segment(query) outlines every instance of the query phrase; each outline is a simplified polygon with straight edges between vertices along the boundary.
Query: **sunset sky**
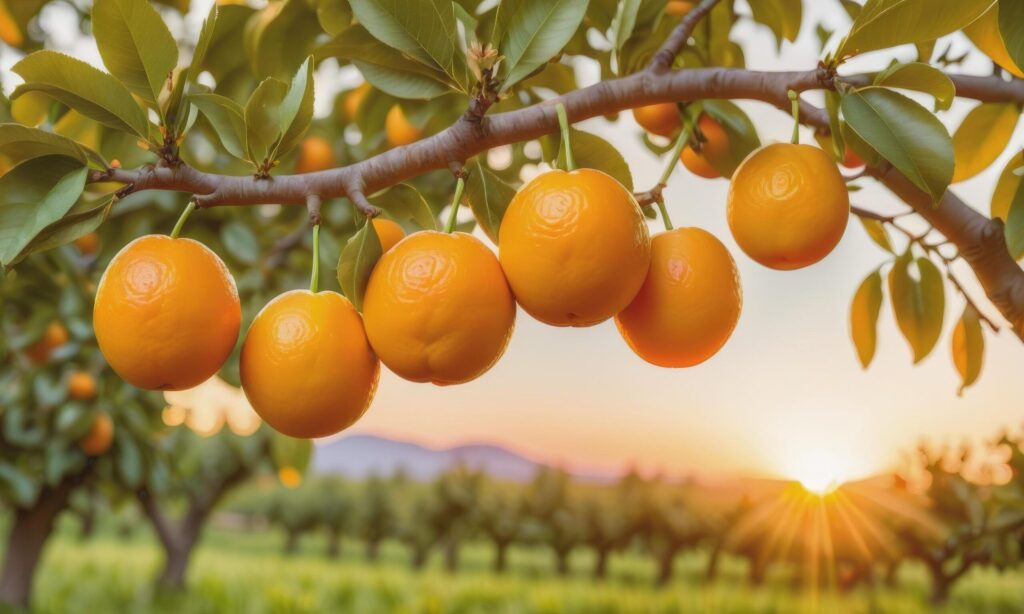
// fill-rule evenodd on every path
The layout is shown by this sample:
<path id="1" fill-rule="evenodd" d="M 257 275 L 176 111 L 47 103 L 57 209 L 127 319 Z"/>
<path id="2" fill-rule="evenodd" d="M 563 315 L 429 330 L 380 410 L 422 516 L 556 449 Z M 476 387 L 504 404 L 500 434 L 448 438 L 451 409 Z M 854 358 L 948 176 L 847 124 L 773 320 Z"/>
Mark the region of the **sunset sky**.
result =
<path id="1" fill-rule="evenodd" d="M 999 428 L 1024 424 L 1024 348 L 1012 333 L 988 334 L 986 362 L 979 382 L 958 398 L 958 378 L 950 358 L 949 335 L 964 301 L 948 286 L 945 334 L 933 354 L 916 368 L 886 304 L 880 321 L 878 355 L 868 372 L 861 369 L 848 336 L 848 305 L 861 279 L 886 259 L 853 218 L 841 245 L 823 262 L 802 271 L 776 272 L 757 265 L 742 254 L 728 232 L 725 218 L 726 180 L 702 180 L 677 169 L 665 196 L 676 226 L 696 225 L 711 231 L 729 247 L 737 261 L 743 282 L 744 304 L 739 326 L 727 346 L 709 362 L 691 369 L 673 370 L 649 366 L 628 349 L 611 321 L 589 329 L 558 329 L 539 324 L 521 311 L 508 353 L 492 371 L 470 384 L 444 388 L 406 382 L 385 371 L 372 410 L 350 433 L 372 433 L 440 446 L 469 442 L 494 442 L 545 461 L 586 469 L 617 470 L 629 465 L 676 474 L 742 474 L 798 478 L 823 468 L 842 478 L 858 477 L 893 466 L 901 453 L 921 439 L 959 444 L 964 438 L 991 437 Z M 819 16 L 841 31 L 849 24 L 835 3 L 804 2 L 807 13 L 800 41 L 777 54 L 769 32 L 746 21 L 733 34 L 746 51 L 748 67 L 769 70 L 814 68 L 819 56 L 813 28 Z M 599 119 L 580 125 L 614 142 L 630 163 L 638 190 L 654 185 L 663 163 L 641 146 L 639 130 L 626 113 L 616 126 Z M 791 129 L 789 116 L 760 103 L 744 103 L 765 142 L 788 140 Z M 69 42 L 61 48 L 85 59 L 99 59 L 93 42 L 61 31 L 78 23 L 60 15 L 67 7 L 47 7 L 48 29 Z M 995 179 L 1007 160 L 1006 155 L 981 176 L 953 187 L 957 195 L 986 212 Z M 884 189 L 866 180 L 852 202 L 880 212 L 902 211 L 905 207 Z M 326 101 L 338 83 L 353 84 L 353 74 L 326 66 L 317 85 L 320 102 Z M 843 68 L 844 73 L 884 67 L 883 57 L 865 57 Z M 195 0 L 187 24 L 193 32 L 211 1 Z M 954 128 L 972 104 L 959 102 L 942 118 Z M 5 89 L 18 82 L 8 69 L 17 58 L 0 57 Z M 597 75 L 593 65 L 578 65 L 580 83 L 593 83 Z M 1010 150 L 1018 152 L 1024 143 L 1024 129 L 1017 128 Z M 985 73 L 988 65 L 979 59 L 964 70 Z M 909 46 L 898 53 L 906 61 L 916 56 Z M 819 93 L 807 97 L 820 105 Z M 973 280 L 968 269 L 960 277 Z"/>

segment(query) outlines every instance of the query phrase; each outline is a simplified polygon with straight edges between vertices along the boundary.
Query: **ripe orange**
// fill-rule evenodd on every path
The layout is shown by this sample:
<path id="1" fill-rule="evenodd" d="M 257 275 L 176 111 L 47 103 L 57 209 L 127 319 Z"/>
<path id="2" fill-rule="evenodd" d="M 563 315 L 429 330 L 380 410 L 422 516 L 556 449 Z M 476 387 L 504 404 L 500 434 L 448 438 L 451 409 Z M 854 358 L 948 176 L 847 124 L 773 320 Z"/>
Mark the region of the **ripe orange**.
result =
<path id="1" fill-rule="evenodd" d="M 96 381 L 91 374 L 83 371 L 75 371 L 70 376 L 68 382 L 68 394 L 71 399 L 87 401 L 94 399 L 97 393 L 97 385 Z"/>
<path id="2" fill-rule="evenodd" d="M 79 442 L 80 449 L 86 454 L 90 456 L 98 456 L 103 454 L 109 450 L 113 442 L 114 436 L 114 425 L 110 417 L 106 412 L 100 411 L 96 415 L 90 429 L 86 434 Z"/>
<path id="3" fill-rule="evenodd" d="M 385 127 L 386 139 L 390 146 L 395 147 L 410 144 L 418 140 L 422 137 L 422 131 L 411 123 L 407 118 L 399 105 L 396 104 L 391 107 L 386 116 L 385 121 Z"/>
<path id="4" fill-rule="evenodd" d="M 194 240 L 149 234 L 129 243 L 114 257 L 101 279 L 96 295 L 93 322 L 99 347 L 113 369 L 126 381 L 140 388 L 158 390 L 181 390 L 196 386 L 215 374 L 232 351 L 239 333 L 241 309 L 235 283 L 224 263 L 208 248 Z"/>
<path id="5" fill-rule="evenodd" d="M 698 127 L 706 140 L 700 143 L 700 152 L 696 151 L 690 144 L 685 147 L 681 155 L 681 160 L 685 167 L 693 173 L 703 178 L 714 179 L 722 176 L 709 161 L 720 159 L 728 154 L 729 146 L 728 134 L 720 124 L 708 115 L 702 114 L 698 121 Z"/>
<path id="6" fill-rule="evenodd" d="M 335 292 L 324 291 L 314 294 L 306 290 L 294 290 L 280 295 L 265 306 L 252 322 L 241 349 L 240 374 L 243 389 L 254 410 L 273 428 L 291 437 L 312 438 L 332 435 L 350 426 L 364 414 L 373 399 L 379 376 L 379 362 L 369 345 L 360 315 L 348 300 Z"/>
<path id="7" fill-rule="evenodd" d="M 405 232 L 403 228 L 394 221 L 378 217 L 373 219 L 372 222 L 381 244 L 382 253 L 388 252 L 391 248 L 405 237 Z"/>
<path id="8" fill-rule="evenodd" d="M 853 149 L 848 146 L 846 146 L 842 165 L 847 168 L 859 168 L 865 165 L 864 161 Z"/>
<path id="9" fill-rule="evenodd" d="M 98 234 L 95 232 L 90 232 L 74 240 L 74 244 L 83 255 L 92 255 L 98 251 L 100 242 Z"/>
<path id="10" fill-rule="evenodd" d="M 399 376 L 412 381 L 447 385 L 463 383 L 479 377 L 493 366 L 504 352 L 512 333 L 516 313 L 514 299 L 497 258 L 481 241 L 468 234 L 425 231 L 412 234 L 384 255 L 371 273 L 364 302 L 366 329 L 371 344 L 385 365 Z"/>
<path id="11" fill-rule="evenodd" d="M 735 240 L 747 255 L 764 266 L 781 270 L 798 269 L 817 262 L 829 254 L 843 236 L 850 212 L 849 196 L 843 179 L 831 157 L 822 150 L 813 146 L 778 143 L 763 147 L 748 156 L 734 174 L 728 197 L 728 221 Z"/>
<path id="12" fill-rule="evenodd" d="M 672 137 L 678 132 L 682 124 L 678 107 L 673 103 L 663 103 L 639 107 L 632 110 L 633 117 L 640 126 L 650 133 L 666 137 Z"/>
<path id="13" fill-rule="evenodd" d="M 670 0 L 666 6 L 665 10 L 666 14 L 677 17 L 682 17 L 691 11 L 694 7 L 694 3 L 689 1 L 679 0 Z"/>
<path id="14" fill-rule="evenodd" d="M 539 175 L 517 193 L 506 211 L 499 234 L 500 261 L 518 303 L 537 320 L 556 326 L 591 326 L 610 318 L 623 309 L 633 300 L 642 285 L 650 263 L 650 237 L 643 215 L 632 194 L 611 176 L 593 169 L 581 169 L 569 172 L 557 170 Z"/>
<path id="15" fill-rule="evenodd" d="M 369 84 L 365 82 L 347 94 L 343 102 L 343 108 L 345 117 L 347 121 L 351 122 L 355 120 L 358 114 L 359 109 L 362 103 L 370 89 Z"/>
<path id="16" fill-rule="evenodd" d="M 649 363 L 664 367 L 690 367 L 701 363 L 713 356 L 726 342 L 735 328 L 741 311 L 742 293 L 736 265 L 726 247 L 713 235 L 699 228 L 679 228 L 655 236 L 652 241 L 652 253 L 650 270 L 640 292 L 628 307 L 616 316 L 616 323 L 621 334 L 634 352 Z"/>
<path id="17" fill-rule="evenodd" d="M 297 488 L 303 482 L 302 473 L 295 468 L 290 466 L 286 466 L 279 469 L 278 474 L 279 480 L 284 487 L 291 489 Z"/>
<path id="18" fill-rule="evenodd" d="M 331 143 L 325 138 L 321 136 L 309 136 L 302 141 L 295 169 L 296 173 L 301 174 L 332 169 L 335 165 L 335 159 Z"/>
<path id="19" fill-rule="evenodd" d="M 25 349 L 24 352 L 31 362 L 35 364 L 41 364 L 48 360 L 52 350 L 65 344 L 69 339 L 68 331 L 59 321 L 52 321 L 47 326 L 40 339 Z"/>

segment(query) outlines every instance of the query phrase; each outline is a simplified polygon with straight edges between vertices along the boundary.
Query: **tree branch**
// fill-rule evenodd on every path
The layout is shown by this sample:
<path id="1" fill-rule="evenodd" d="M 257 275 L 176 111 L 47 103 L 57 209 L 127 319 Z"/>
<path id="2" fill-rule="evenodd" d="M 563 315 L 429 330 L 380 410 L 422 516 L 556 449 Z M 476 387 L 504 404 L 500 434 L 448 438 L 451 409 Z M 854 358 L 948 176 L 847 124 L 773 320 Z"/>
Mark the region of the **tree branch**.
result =
<path id="1" fill-rule="evenodd" d="M 670 68 L 692 34 L 697 25 L 714 7 L 721 0 L 703 0 L 699 5 L 689 11 L 665 41 L 662 46 L 656 53 L 649 64 L 648 69 L 652 74 L 662 74 Z"/>
<path id="2" fill-rule="evenodd" d="M 380 213 L 364 196 L 429 171 L 448 168 L 452 160 L 464 160 L 494 147 L 534 139 L 559 130 L 555 104 L 563 104 L 571 121 L 576 122 L 649 104 L 707 99 L 742 99 L 762 101 L 789 113 L 788 89 L 800 92 L 834 87 L 834 76 L 820 68 L 808 71 L 770 72 L 717 68 L 669 71 L 659 74 L 647 71 L 599 83 L 520 110 L 468 120 L 465 115 L 448 129 L 412 144 L 390 150 L 348 166 L 314 173 L 258 179 L 251 176 L 228 176 L 205 173 L 184 164 L 173 166 L 159 163 L 134 170 L 112 169 L 92 173 L 91 180 L 123 182 L 122 195 L 149 189 L 171 190 L 192 193 L 201 207 L 264 204 L 305 205 L 311 193 L 325 199 L 348 196 L 366 216 Z M 953 243 L 973 269 L 990 299 L 1024 341 L 1024 273 L 1007 251 L 1000 221 L 987 219 L 949 191 L 937 206 L 898 172 L 887 166 L 869 169 L 867 173 L 879 180 Z M 959 95 L 989 102 L 1013 102 L 1024 104 L 1024 81 L 953 75 Z M 822 133 L 829 130 L 828 115 L 821 109 L 801 100 L 800 121 Z M 694 12 L 712 7 L 713 0 L 705 0 Z M 684 24 L 696 24 L 695 16 Z M 675 32 L 687 32 L 683 24 Z"/>

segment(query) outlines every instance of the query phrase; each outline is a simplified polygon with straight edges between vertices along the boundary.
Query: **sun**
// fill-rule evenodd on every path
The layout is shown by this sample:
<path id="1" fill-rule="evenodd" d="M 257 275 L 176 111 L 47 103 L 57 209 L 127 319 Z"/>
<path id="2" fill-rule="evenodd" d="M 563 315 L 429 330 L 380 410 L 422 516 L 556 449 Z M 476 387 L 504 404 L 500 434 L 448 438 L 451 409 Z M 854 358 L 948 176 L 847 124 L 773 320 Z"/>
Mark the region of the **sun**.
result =
<path id="1" fill-rule="evenodd" d="M 821 441 L 796 447 L 788 448 L 784 454 L 780 454 L 779 463 L 779 472 L 781 476 L 798 482 L 804 489 L 813 494 L 823 496 L 832 492 L 846 482 L 862 477 L 868 473 L 856 456 L 847 453 L 842 447 L 826 445 Z"/>
<path id="2" fill-rule="evenodd" d="M 813 494 L 824 496 L 832 492 L 841 485 L 841 480 L 832 472 L 828 470 L 818 470 L 812 467 L 804 474 L 796 476 L 796 480 L 808 491 Z"/>

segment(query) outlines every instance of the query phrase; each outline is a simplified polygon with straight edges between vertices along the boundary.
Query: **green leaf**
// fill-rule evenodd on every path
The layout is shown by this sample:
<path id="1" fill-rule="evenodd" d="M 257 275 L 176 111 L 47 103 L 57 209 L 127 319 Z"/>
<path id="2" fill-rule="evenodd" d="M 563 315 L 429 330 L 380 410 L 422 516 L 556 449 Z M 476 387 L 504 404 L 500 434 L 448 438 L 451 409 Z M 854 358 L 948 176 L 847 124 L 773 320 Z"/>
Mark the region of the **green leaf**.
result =
<path id="1" fill-rule="evenodd" d="M 575 129 L 570 127 L 570 136 L 572 149 L 577 168 L 589 168 L 599 170 L 615 178 L 630 192 L 634 190 L 632 175 L 628 165 L 620 152 L 606 140 L 593 134 Z M 565 154 L 560 145 L 557 160 L 557 168 L 566 168 L 565 161 Z"/>
<path id="2" fill-rule="evenodd" d="M 248 160 L 246 129 L 243 108 L 233 101 L 225 97 L 211 93 L 197 93 L 189 96 L 190 101 L 203 113 L 214 129 L 223 146 L 230 154 L 239 159 Z"/>
<path id="3" fill-rule="evenodd" d="M 203 64 L 206 58 L 207 53 L 213 41 L 216 28 L 218 13 L 218 5 L 214 4 L 202 26 L 187 74 L 187 80 L 194 83 L 201 73 Z"/>
<path id="4" fill-rule="evenodd" d="M 84 190 L 88 169 L 81 161 L 63 156 L 45 156 L 32 159 L 22 163 L 0 178 L 0 264 L 8 265 L 45 227 L 63 217 L 75 203 Z"/>
<path id="5" fill-rule="evenodd" d="M 149 139 L 149 123 L 143 109 L 136 103 L 128 89 L 112 76 L 76 59 L 54 51 L 45 50 L 36 52 L 26 57 L 11 68 L 26 81 L 13 92 L 12 99 L 31 91 L 42 91 L 85 116 L 109 127 L 131 133 L 143 139 Z"/>
<path id="6" fill-rule="evenodd" d="M 316 12 L 306 0 L 281 0 L 271 2 L 245 25 L 245 49 L 250 61 L 252 74 L 258 77 L 269 76 L 283 79 L 291 76 L 309 54 L 322 30 Z M 220 60 L 219 55 L 225 53 L 237 54 L 237 48 L 226 52 L 218 49 L 210 56 L 210 60 Z"/>
<path id="7" fill-rule="evenodd" d="M 292 80 L 288 93 L 280 107 L 280 125 L 283 135 L 275 150 L 275 158 L 283 156 L 297 146 L 308 129 L 313 119 L 314 101 L 313 60 L 310 56 L 300 68 Z"/>
<path id="8" fill-rule="evenodd" d="M 451 0 L 349 0 L 356 19 L 376 38 L 427 66 L 439 68 L 450 79 L 450 83 L 465 92 L 466 76 L 465 57 L 455 51 L 459 48 L 455 15 Z"/>
<path id="9" fill-rule="evenodd" d="M 879 87 L 870 87 L 850 92 L 843 96 L 841 107 L 848 126 L 864 141 L 936 202 L 942 197 L 953 177 L 954 161 L 952 141 L 945 127 L 933 114 L 916 102 L 898 93 Z"/>
<path id="10" fill-rule="evenodd" d="M 936 110 L 948 110 L 955 98 L 956 92 L 953 82 L 945 73 L 938 69 L 925 63 L 916 62 L 902 64 L 895 63 L 885 70 L 877 74 L 873 84 L 887 87 L 921 92 L 932 95 L 935 99 Z"/>
<path id="11" fill-rule="evenodd" d="M 903 335 L 911 346 L 915 364 L 924 359 L 934 347 L 941 333 L 944 316 L 945 304 L 943 278 L 936 266 L 927 258 L 921 257 L 914 260 L 909 249 L 896 260 L 889 274 L 889 290 L 896 321 Z M 916 267 L 917 276 L 912 276 L 910 270 L 911 266 Z"/>
<path id="12" fill-rule="evenodd" d="M 842 161 L 845 157 L 846 145 L 842 128 L 842 123 L 840 115 L 841 94 L 831 90 L 826 90 L 825 95 L 826 109 L 828 114 L 833 156 L 838 161 Z"/>
<path id="13" fill-rule="evenodd" d="M 353 25 L 330 42 L 316 51 L 316 58 L 335 57 L 353 62 L 371 85 L 393 96 L 410 99 L 430 99 L 452 91 L 450 81 L 444 73 L 423 64 L 412 62 L 400 52 L 375 39 L 362 25 Z"/>
<path id="14" fill-rule="evenodd" d="M 726 132 L 729 146 L 727 156 L 722 158 L 708 159 L 709 163 L 724 177 L 730 178 L 740 164 L 755 150 L 761 146 L 757 131 L 749 117 L 735 104 L 727 100 L 706 100 L 702 104 L 703 111 L 716 120 Z"/>
<path id="15" fill-rule="evenodd" d="M 369 202 L 387 213 L 388 217 L 400 222 L 408 222 L 420 229 L 429 230 L 437 230 L 437 221 L 427 202 L 420 192 L 411 185 L 402 183 L 391 187 L 370 197 Z"/>
<path id="16" fill-rule="evenodd" d="M 850 315 L 851 337 L 854 343 L 862 367 L 866 369 L 872 361 L 876 351 L 877 339 L 877 324 L 882 302 L 882 278 L 879 270 L 875 270 L 864 280 L 855 293 L 851 306 Z"/>
<path id="17" fill-rule="evenodd" d="M 325 32 L 332 36 L 339 34 L 351 24 L 353 15 L 352 10 L 347 0 L 319 0 L 317 3 L 317 16 L 321 26 Z"/>
<path id="18" fill-rule="evenodd" d="M 498 241 L 499 231 L 505 211 L 516 193 L 516 189 L 492 172 L 482 161 L 483 154 L 470 160 L 467 166 L 469 174 L 466 183 L 466 193 L 465 198 L 468 202 L 480 227 L 496 245 Z"/>
<path id="19" fill-rule="evenodd" d="M 12 501 L 16 506 L 30 507 L 37 497 L 40 485 L 35 482 L 29 474 L 22 471 L 10 463 L 0 461 L 0 493 L 8 495 L 0 498 Z"/>
<path id="20" fill-rule="evenodd" d="M 101 169 L 109 168 L 109 163 L 98 153 L 69 138 L 50 132 L 16 124 L 1 124 L 0 129 L 0 152 L 15 163 L 46 155 L 60 155 L 76 159 L 85 164 L 90 162 Z"/>
<path id="21" fill-rule="evenodd" d="M 382 249 L 379 238 L 372 223 L 367 222 L 351 237 L 342 251 L 337 267 L 337 277 L 343 292 L 352 302 L 357 310 L 361 311 L 363 300 L 368 282 L 374 267 L 382 254 Z"/>
<path id="22" fill-rule="evenodd" d="M 778 47 L 781 48 L 783 39 L 794 43 L 801 27 L 802 17 L 802 0 L 749 0 L 753 20 L 770 28 L 776 39 Z"/>
<path id="23" fill-rule="evenodd" d="M 275 469 L 279 470 L 288 467 L 295 469 L 302 474 L 307 470 L 311 461 L 313 452 L 312 440 L 289 437 L 275 431 L 271 436 L 271 459 Z"/>
<path id="24" fill-rule="evenodd" d="M 966 180 L 977 175 L 994 163 L 1007 147 L 1016 128 L 1020 115 L 1020 109 L 1014 103 L 983 103 L 971 110 L 953 136 L 953 142 L 956 164 L 953 180 L 954 183 Z"/>
<path id="25" fill-rule="evenodd" d="M 978 312 L 968 303 L 954 330 L 951 345 L 954 365 L 961 377 L 962 382 L 958 393 L 962 394 L 964 390 L 975 382 L 980 374 L 983 364 L 985 343 L 984 336 Z"/>
<path id="26" fill-rule="evenodd" d="M 178 60 L 178 50 L 173 37 L 158 13 L 147 0 L 95 0 L 92 12 L 93 31 L 100 54 L 107 69 L 134 93 L 155 110 L 161 93 L 167 85 Z"/>
<path id="27" fill-rule="evenodd" d="M 868 218 L 858 217 L 869 237 L 881 248 L 890 253 L 895 253 L 890 238 L 883 225 L 880 221 Z"/>
<path id="28" fill-rule="evenodd" d="M 578 29 L 586 11 L 588 0 L 506 0 L 499 4 L 491 41 L 505 58 L 500 64 L 499 76 L 503 81 L 501 89 L 505 91 L 528 76 L 560 52 Z"/>
<path id="29" fill-rule="evenodd" d="M 888 48 L 903 44 L 927 42 L 941 37 L 961 29 L 977 19 L 993 4 L 993 0 L 868 0 L 854 20 L 850 32 L 837 51 L 836 58 Z"/>
<path id="30" fill-rule="evenodd" d="M 1024 181 L 1017 177 L 1017 186 L 1006 215 L 1006 225 L 1004 231 L 1008 249 L 1012 257 L 1017 261 L 1024 257 Z"/>
<path id="31" fill-rule="evenodd" d="M 49 225 L 36 235 L 10 264 L 15 265 L 31 254 L 49 250 L 69 243 L 97 229 L 108 217 L 111 209 L 116 200 L 111 194 L 96 200 L 81 199 L 64 217 Z"/>
<path id="32" fill-rule="evenodd" d="M 124 429 L 116 429 L 115 439 L 117 455 L 116 460 L 116 467 L 117 473 L 123 485 L 129 489 L 134 489 L 141 485 L 143 474 L 141 453 L 135 440 Z"/>
<path id="33" fill-rule="evenodd" d="M 237 260 L 243 264 L 253 265 L 259 260 L 260 252 L 259 243 L 255 234 L 248 225 L 238 221 L 231 221 L 220 228 L 220 238 L 226 250 Z"/>
<path id="34" fill-rule="evenodd" d="M 641 0 L 619 0 L 617 10 L 611 24 L 610 29 L 609 38 L 615 50 L 621 50 L 624 45 L 632 34 L 636 25 L 637 16 L 641 5 Z"/>
<path id="35" fill-rule="evenodd" d="M 55 423 L 55 429 L 58 434 L 70 440 L 77 440 L 87 433 L 94 419 L 94 414 L 81 404 L 75 403 L 70 403 L 58 408 Z"/>
<path id="36" fill-rule="evenodd" d="M 1003 0 L 998 3 L 999 30 L 1010 56 L 1017 67 L 1024 67 L 1024 4 L 1019 0 Z"/>
<path id="37" fill-rule="evenodd" d="M 288 92 L 288 86 L 282 81 L 272 78 L 267 78 L 260 83 L 247 102 L 244 113 L 249 160 L 259 167 L 272 153 L 271 149 L 281 135 L 280 120 L 281 114 L 280 107 Z"/>
<path id="38" fill-rule="evenodd" d="M 1000 218 L 1006 222 L 1013 200 L 1022 181 L 1021 177 L 1024 172 L 1024 150 L 1012 156 L 1004 168 L 996 184 L 991 203 L 990 213 L 992 218 Z"/>

